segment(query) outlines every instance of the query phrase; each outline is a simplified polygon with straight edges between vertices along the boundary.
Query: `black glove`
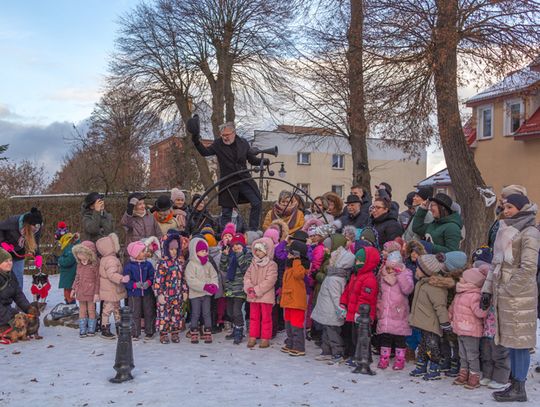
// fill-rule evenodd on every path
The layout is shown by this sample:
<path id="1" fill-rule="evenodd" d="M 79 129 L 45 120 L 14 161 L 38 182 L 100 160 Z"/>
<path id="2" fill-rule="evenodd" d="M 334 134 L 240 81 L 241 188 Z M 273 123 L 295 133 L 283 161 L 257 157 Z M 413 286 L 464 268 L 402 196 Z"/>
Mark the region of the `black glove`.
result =
<path id="1" fill-rule="evenodd" d="M 186 126 L 187 131 L 192 135 L 192 139 L 195 140 L 199 138 L 200 136 L 200 127 L 199 116 L 195 115 L 187 121 Z"/>
<path id="2" fill-rule="evenodd" d="M 440 324 L 440 328 L 442 329 L 443 333 L 443 334 L 447 334 L 452 332 L 452 328 L 450 322 L 445 322 L 447 323 Z"/>
<path id="3" fill-rule="evenodd" d="M 264 158 L 262 161 L 262 164 L 266 166 L 268 166 L 270 164 L 270 160 L 268 158 Z"/>
<path id="4" fill-rule="evenodd" d="M 127 214 L 130 216 L 134 215 L 133 214 L 134 208 L 137 204 L 140 201 L 136 198 L 134 197 L 129 200 L 127 207 Z"/>
<path id="5" fill-rule="evenodd" d="M 492 294 L 488 293 L 482 293 L 481 298 L 480 304 L 480 308 L 485 311 L 486 310 L 490 307 L 491 304 Z"/>

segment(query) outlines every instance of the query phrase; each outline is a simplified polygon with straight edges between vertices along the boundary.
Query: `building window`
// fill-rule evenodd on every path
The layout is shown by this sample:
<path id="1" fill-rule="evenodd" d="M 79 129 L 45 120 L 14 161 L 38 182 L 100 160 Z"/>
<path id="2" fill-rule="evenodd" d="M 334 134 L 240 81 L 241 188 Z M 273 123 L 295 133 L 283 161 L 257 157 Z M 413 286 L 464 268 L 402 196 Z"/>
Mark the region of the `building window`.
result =
<path id="1" fill-rule="evenodd" d="M 487 139 L 492 138 L 493 134 L 493 113 L 492 106 L 478 108 L 478 139 Z"/>
<path id="2" fill-rule="evenodd" d="M 345 158 L 343 154 L 333 154 L 332 157 L 332 169 L 344 169 L 344 158 Z"/>
<path id="3" fill-rule="evenodd" d="M 505 135 L 513 135 L 522 124 L 523 120 L 524 109 L 522 100 L 516 99 L 518 100 L 512 100 L 505 103 L 504 121 L 505 127 Z"/>
<path id="4" fill-rule="evenodd" d="M 300 165 L 310 165 L 310 153 L 302 152 L 298 152 L 297 155 L 297 164 Z"/>
<path id="5" fill-rule="evenodd" d="M 332 185 L 331 190 L 333 192 L 339 196 L 339 197 L 343 198 L 343 185 Z"/>
<path id="6" fill-rule="evenodd" d="M 311 184 L 305 183 L 298 183 L 297 186 L 300 190 L 304 192 L 304 193 L 309 195 L 310 185 Z"/>

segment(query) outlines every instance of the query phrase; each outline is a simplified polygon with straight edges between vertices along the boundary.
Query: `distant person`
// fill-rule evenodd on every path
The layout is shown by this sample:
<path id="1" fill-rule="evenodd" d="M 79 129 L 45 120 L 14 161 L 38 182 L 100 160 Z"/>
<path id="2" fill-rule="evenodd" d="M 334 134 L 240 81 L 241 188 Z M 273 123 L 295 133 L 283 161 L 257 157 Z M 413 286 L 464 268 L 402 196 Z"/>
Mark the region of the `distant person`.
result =
<path id="1" fill-rule="evenodd" d="M 114 221 L 112 215 L 106 211 L 104 197 L 105 196 L 96 192 L 90 192 L 85 198 L 81 206 L 82 228 L 81 241 L 89 240 L 95 243 L 99 239 L 106 236 L 114 232 Z"/>

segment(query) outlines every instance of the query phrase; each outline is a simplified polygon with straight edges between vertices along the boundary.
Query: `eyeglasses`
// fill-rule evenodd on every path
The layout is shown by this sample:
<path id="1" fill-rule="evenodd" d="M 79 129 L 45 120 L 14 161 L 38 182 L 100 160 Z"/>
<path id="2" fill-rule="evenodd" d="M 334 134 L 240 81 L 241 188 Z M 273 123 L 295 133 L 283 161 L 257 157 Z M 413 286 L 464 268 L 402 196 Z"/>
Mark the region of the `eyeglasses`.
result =
<path id="1" fill-rule="evenodd" d="M 383 209 L 385 208 L 381 206 L 377 206 L 373 205 L 370 207 L 370 210 Z"/>

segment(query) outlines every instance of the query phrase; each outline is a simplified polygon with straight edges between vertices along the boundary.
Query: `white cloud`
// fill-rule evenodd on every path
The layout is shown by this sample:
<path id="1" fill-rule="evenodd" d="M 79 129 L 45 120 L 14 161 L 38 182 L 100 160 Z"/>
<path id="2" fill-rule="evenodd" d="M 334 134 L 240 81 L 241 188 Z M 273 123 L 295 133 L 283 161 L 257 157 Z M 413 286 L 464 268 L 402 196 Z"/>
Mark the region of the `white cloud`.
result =
<path id="1" fill-rule="evenodd" d="M 50 100 L 61 101 L 67 101 L 89 103 L 93 104 L 98 101 L 102 93 L 96 89 L 90 88 L 86 88 L 66 87 L 55 91 L 46 95 L 45 98 Z"/>

